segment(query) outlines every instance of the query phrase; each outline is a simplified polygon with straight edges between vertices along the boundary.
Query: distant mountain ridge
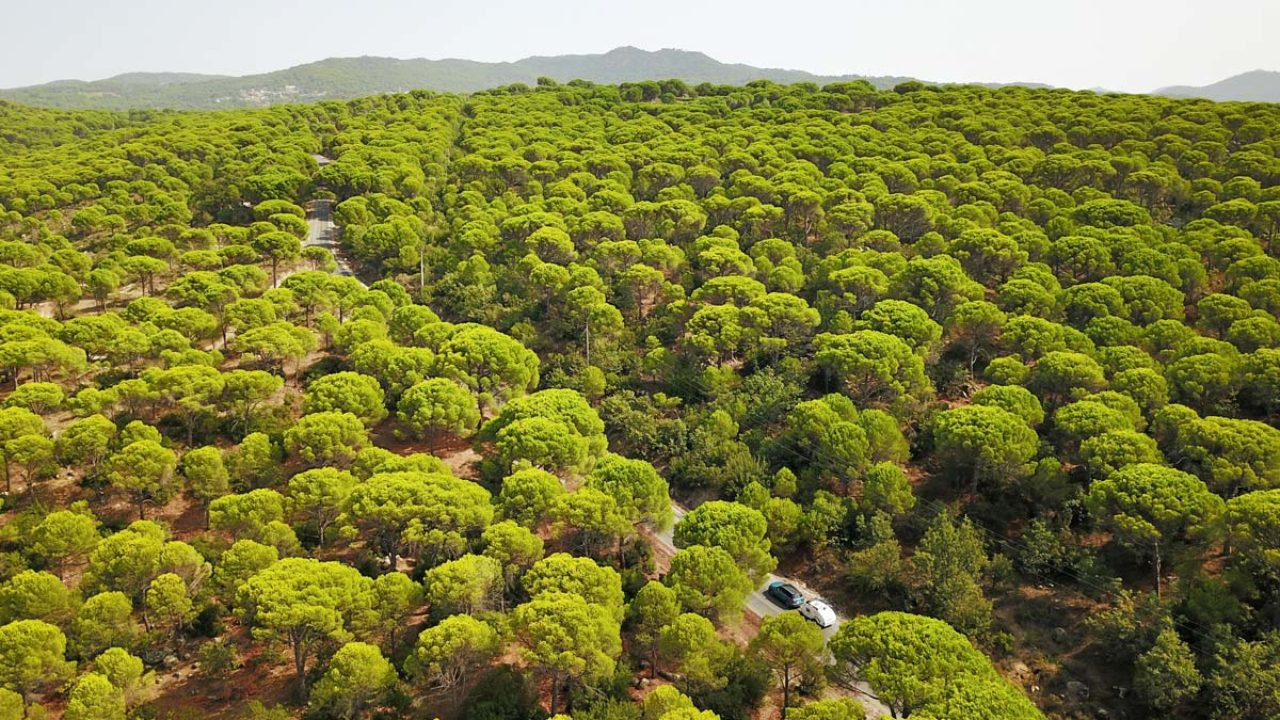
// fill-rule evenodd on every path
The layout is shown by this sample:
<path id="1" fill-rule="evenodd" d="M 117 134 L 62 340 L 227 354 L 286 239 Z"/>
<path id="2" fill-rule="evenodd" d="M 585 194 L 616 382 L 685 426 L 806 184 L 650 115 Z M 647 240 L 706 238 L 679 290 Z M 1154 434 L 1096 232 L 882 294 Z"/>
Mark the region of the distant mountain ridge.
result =
<path id="1" fill-rule="evenodd" d="M 511 64 L 537 76 L 546 76 L 562 81 L 578 78 L 606 84 L 678 78 L 692 84 L 707 82 L 716 84 L 741 85 L 751 81 L 765 79 L 783 83 L 813 82 L 821 84 L 864 79 L 879 87 L 889 87 L 912 78 L 895 76 L 871 76 L 853 75 L 823 76 L 799 70 L 756 67 L 744 64 L 732 64 L 720 62 L 701 52 L 670 49 L 647 51 L 633 47 L 620 47 L 603 54 L 590 54 L 528 57 Z"/>
<path id="2" fill-rule="evenodd" d="M 1206 86 L 1174 86 L 1158 89 L 1152 94 L 1176 97 L 1187 97 L 1204 98 L 1217 101 L 1233 101 L 1280 102 L 1280 72 L 1261 70 L 1256 70 L 1237 75 Z"/>
<path id="3" fill-rule="evenodd" d="M 28 87 L 0 90 L 0 98 L 31 105 L 66 108 L 100 108 L 111 109 L 156 108 L 199 109 L 257 107 L 286 102 L 308 102 L 326 99 L 343 99 L 382 93 L 426 89 L 449 92 L 470 92 L 516 83 L 533 84 L 543 75 L 565 83 L 576 78 L 606 84 L 678 78 L 692 84 L 705 82 L 740 85 L 760 78 L 783 83 L 812 82 L 820 84 L 863 79 L 880 88 L 889 88 L 912 77 L 847 75 L 827 76 L 801 71 L 722 63 L 700 52 L 670 49 L 651 51 L 625 46 L 602 54 L 535 56 L 512 62 L 483 62 L 460 59 L 402 59 L 377 57 L 331 58 L 268 73 L 238 77 L 176 73 L 131 73 L 97 81 L 64 80 Z"/>
<path id="4" fill-rule="evenodd" d="M 419 89 L 453 92 L 470 92 L 517 83 L 534 84 L 542 75 L 563 82 L 579 79 L 608 84 L 677 78 L 692 84 L 703 83 L 738 85 L 762 79 L 783 83 L 811 82 L 821 84 L 864 79 L 882 90 L 914 78 L 901 76 L 819 75 L 800 70 L 758 67 L 720 62 L 701 52 L 671 49 L 650 51 L 624 46 L 605 53 L 530 57 L 513 62 L 484 62 L 459 59 L 401 59 L 369 56 L 326 59 L 272 72 L 238 77 L 184 73 L 130 73 L 96 81 L 63 80 L 35 86 L 0 90 L 0 98 L 30 105 L 61 108 L 97 108 L 118 110 L 139 108 L 205 109 L 259 107 L 282 103 L 342 99 Z M 1280 74 L 1258 71 L 1202 88 L 1165 88 L 1156 94 L 1280 101 Z M 1031 87 L 1050 87 L 1032 83 L 1008 83 Z M 1260 74 L 1263 78 L 1238 82 L 1242 78 Z M 991 88 L 1000 84 L 981 83 Z"/>

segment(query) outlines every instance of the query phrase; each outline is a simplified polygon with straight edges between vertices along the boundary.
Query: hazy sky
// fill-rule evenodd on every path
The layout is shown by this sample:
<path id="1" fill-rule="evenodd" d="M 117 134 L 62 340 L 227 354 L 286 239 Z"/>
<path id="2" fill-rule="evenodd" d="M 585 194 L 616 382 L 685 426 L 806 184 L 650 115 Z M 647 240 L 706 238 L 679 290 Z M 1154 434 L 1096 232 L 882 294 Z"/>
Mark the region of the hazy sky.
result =
<path id="1" fill-rule="evenodd" d="M 528 55 L 601 52 L 622 45 L 700 50 L 719 60 L 832 74 L 907 75 L 937 81 L 1038 81 L 1066 87 L 1145 91 L 1169 84 L 1206 84 L 1253 68 L 1280 70 L 1280 0 L 641 0 L 115 0 L 6 0 L 0 14 L 0 88 L 67 78 L 97 79 L 128 71 L 179 71 L 236 74 L 263 72 L 333 56 L 370 55 L 512 61 Z"/>

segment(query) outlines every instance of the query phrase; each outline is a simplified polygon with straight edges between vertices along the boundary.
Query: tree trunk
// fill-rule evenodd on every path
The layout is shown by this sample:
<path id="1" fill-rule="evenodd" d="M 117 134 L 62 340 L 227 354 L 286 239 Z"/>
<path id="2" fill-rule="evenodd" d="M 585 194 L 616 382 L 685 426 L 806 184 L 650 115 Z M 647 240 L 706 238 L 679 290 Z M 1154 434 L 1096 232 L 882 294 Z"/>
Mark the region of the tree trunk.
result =
<path id="1" fill-rule="evenodd" d="M 137 501 L 138 510 L 139 514 L 139 520 L 145 520 L 145 498 L 140 497 Z"/>
<path id="2" fill-rule="evenodd" d="M 1162 598 L 1162 557 L 1158 540 L 1155 544 L 1155 575 L 1157 597 L 1158 599 Z"/>
<path id="3" fill-rule="evenodd" d="M 784 665 L 783 670 L 783 681 L 782 685 L 783 693 L 783 700 L 781 710 L 781 720 L 785 720 L 789 703 L 790 681 L 790 669 L 789 665 Z"/>
<path id="4" fill-rule="evenodd" d="M 299 684 L 300 697 L 304 700 L 307 698 L 308 692 L 305 668 L 306 657 L 303 638 L 294 638 L 293 644 L 295 671 Z"/>

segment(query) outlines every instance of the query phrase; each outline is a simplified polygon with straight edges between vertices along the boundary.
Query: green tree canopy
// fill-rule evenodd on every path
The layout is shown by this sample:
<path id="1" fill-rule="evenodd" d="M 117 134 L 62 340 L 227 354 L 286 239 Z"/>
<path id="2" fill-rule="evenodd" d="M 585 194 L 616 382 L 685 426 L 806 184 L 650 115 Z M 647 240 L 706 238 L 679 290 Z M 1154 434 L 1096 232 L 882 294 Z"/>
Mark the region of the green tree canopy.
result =
<path id="1" fill-rule="evenodd" d="M 1154 558 L 1158 587 L 1162 561 L 1166 555 L 1190 543 L 1204 540 L 1206 535 L 1213 532 L 1224 511 L 1224 502 L 1195 476 L 1171 468 L 1148 464 L 1136 464 L 1121 468 L 1107 478 L 1092 485 L 1086 499 L 1086 504 L 1097 521 L 1140 556 Z"/>
<path id="2" fill-rule="evenodd" d="M 258 639 L 280 639 L 291 647 L 296 678 L 305 697 L 307 691 L 306 664 L 319 642 L 326 640 L 345 641 L 350 637 L 352 629 L 364 621 L 372 602 L 372 581 L 362 576 L 354 569 L 338 563 L 299 558 L 287 558 L 276 562 L 250 577 L 237 592 L 236 606 Z"/>
<path id="3" fill-rule="evenodd" d="M 719 501 L 712 501 L 703 504 L 686 514 L 675 529 L 674 540 L 676 547 L 683 548 L 697 545 L 720 548 L 726 551 L 738 566 L 747 573 L 753 583 L 762 581 L 776 566 L 777 562 L 769 553 L 770 543 L 767 537 L 767 520 L 760 512 L 740 503 Z"/>

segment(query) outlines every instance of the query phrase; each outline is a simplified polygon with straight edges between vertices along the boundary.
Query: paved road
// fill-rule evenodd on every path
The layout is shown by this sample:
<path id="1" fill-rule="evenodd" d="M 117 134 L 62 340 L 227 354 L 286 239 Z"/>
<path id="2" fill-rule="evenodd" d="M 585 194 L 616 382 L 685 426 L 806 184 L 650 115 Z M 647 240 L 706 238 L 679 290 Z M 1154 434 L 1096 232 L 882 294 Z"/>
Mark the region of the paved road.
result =
<path id="1" fill-rule="evenodd" d="M 332 201 L 325 199 L 313 200 L 309 205 L 308 218 L 308 235 L 302 245 L 324 247 L 331 252 L 336 262 L 337 266 L 334 273 L 338 275 L 355 277 L 354 272 L 341 250 L 335 239 L 336 227 L 332 219 Z"/>
<path id="2" fill-rule="evenodd" d="M 745 605 L 747 611 L 758 618 L 780 614 L 787 611 L 768 598 L 764 593 L 769 584 L 775 581 L 789 582 L 798 588 L 808 598 L 820 598 L 819 594 L 808 587 L 803 582 L 771 573 L 761 586 L 747 597 Z M 891 717 L 891 713 L 888 707 L 880 703 L 866 683 L 858 683 L 856 689 L 859 695 L 858 699 L 864 707 L 868 718 Z M 676 553 L 673 537 L 674 529 L 654 533 L 655 540 L 670 554 Z M 829 642 L 846 618 L 837 611 L 837 623 L 823 630 L 824 636 Z M 672 506 L 674 518 L 673 528 L 682 519 L 687 511 L 681 506 L 673 501 Z"/>

